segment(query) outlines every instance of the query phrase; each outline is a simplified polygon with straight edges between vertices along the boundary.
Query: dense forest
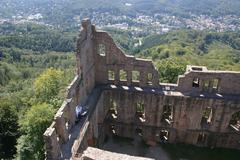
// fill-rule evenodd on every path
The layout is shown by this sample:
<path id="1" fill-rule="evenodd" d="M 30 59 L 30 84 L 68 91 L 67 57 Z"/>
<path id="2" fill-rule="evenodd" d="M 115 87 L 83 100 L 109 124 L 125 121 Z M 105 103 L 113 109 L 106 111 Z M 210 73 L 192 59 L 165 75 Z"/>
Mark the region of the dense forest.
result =
<path id="1" fill-rule="evenodd" d="M 44 154 L 42 134 L 51 122 L 56 111 L 62 102 L 64 98 L 65 89 L 74 76 L 75 66 L 75 56 L 74 56 L 76 37 L 79 33 L 75 30 L 60 30 L 40 25 L 32 24 L 21 24 L 17 25 L 9 24 L 0 25 L 0 157 L 4 159 L 10 158 L 25 159 L 43 159 Z M 182 30 L 175 31 L 164 35 L 151 35 L 147 37 L 141 37 L 142 45 L 138 46 L 133 45 L 139 41 L 135 39 L 134 40 L 130 32 L 111 29 L 107 30 L 123 50 L 138 57 L 148 58 L 153 60 L 160 73 L 160 82 L 171 82 L 175 83 L 178 75 L 183 73 L 187 64 L 202 65 L 207 65 L 210 69 L 233 70 L 240 71 L 240 33 L 234 32 L 228 32 L 218 33 L 206 31 Z"/>
<path id="2" fill-rule="evenodd" d="M 62 32 L 38 25 L 30 24 L 19 25 L 5 24 L 0 26 L 1 35 L 0 36 L 0 157 L 4 159 L 15 157 L 19 159 L 43 159 L 44 152 L 42 134 L 51 122 L 55 112 L 63 100 L 65 89 L 74 76 L 74 70 L 75 62 L 74 57 L 75 39 L 70 32 L 66 34 Z"/>

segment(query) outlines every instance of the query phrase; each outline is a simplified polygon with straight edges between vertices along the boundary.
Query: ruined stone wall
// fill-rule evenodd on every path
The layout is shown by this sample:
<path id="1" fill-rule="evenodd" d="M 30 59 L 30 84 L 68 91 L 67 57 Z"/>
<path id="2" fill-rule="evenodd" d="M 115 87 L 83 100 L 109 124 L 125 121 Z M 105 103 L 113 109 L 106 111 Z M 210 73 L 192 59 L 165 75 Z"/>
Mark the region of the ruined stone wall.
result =
<path id="1" fill-rule="evenodd" d="M 159 83 L 159 76 L 158 72 L 151 61 L 137 58 L 127 55 L 116 45 L 111 37 L 105 32 L 101 31 L 97 31 L 88 19 L 82 21 L 82 26 L 77 43 L 76 65 L 76 76 L 68 88 L 67 92 L 66 99 L 56 114 L 53 122 L 44 134 L 46 154 L 46 159 L 68 159 L 81 156 L 82 151 L 89 146 L 94 146 L 101 145 L 104 139 L 104 135 L 110 133 L 114 128 L 115 134 L 125 137 L 133 138 L 138 131 L 146 142 L 162 142 L 162 137 L 167 137 L 167 142 L 172 143 L 181 142 L 203 146 L 212 146 L 236 148 L 240 149 L 239 143 L 240 139 L 239 131 L 236 127 L 235 130 L 230 129 L 229 122 L 233 114 L 240 111 L 240 72 L 216 71 L 209 71 L 206 67 L 196 66 L 188 66 L 184 75 L 179 76 L 177 84 L 167 84 Z M 79 104 L 85 106 L 89 109 L 88 115 L 83 119 L 81 123 L 75 124 L 76 117 L 75 108 Z M 207 114 L 211 115 L 211 122 L 202 116 Z"/>
<path id="2" fill-rule="evenodd" d="M 144 87 L 145 86 L 152 86 L 156 87 L 159 86 L 159 75 L 153 64 L 150 60 L 139 59 L 132 56 L 125 55 L 119 47 L 117 47 L 112 38 L 105 32 L 97 32 L 94 37 L 95 47 L 95 52 L 98 53 L 94 56 L 98 61 L 96 65 L 96 83 L 99 84 L 106 84 L 108 83 L 122 85 L 132 85 Z M 134 71 L 138 73 L 139 73 L 139 78 L 134 81 L 132 79 L 132 75 Z M 120 71 L 122 71 L 126 73 L 126 75 L 125 79 L 121 80 L 120 77 Z M 99 47 L 103 46 L 105 53 L 105 54 L 100 55 L 99 51 Z M 115 79 L 109 79 L 109 72 L 113 72 L 114 78 Z M 150 77 L 152 78 L 148 78 L 148 74 Z"/>
<path id="3" fill-rule="evenodd" d="M 94 26 L 92 26 L 89 20 L 85 20 L 82 22 L 82 26 L 79 37 L 77 41 L 77 52 L 76 56 L 77 64 L 77 75 L 80 76 L 83 82 L 79 88 L 81 90 L 79 98 L 81 99 L 79 103 L 83 103 L 85 102 L 87 97 L 95 86 L 95 75 L 96 59 L 94 58 L 95 54 L 94 49 L 95 45 L 93 41 L 93 38 L 96 31 Z"/>
<path id="4" fill-rule="evenodd" d="M 230 100 L 195 97 L 177 96 L 173 94 L 166 94 L 159 92 L 155 92 L 149 93 L 145 91 L 130 91 L 115 89 L 115 90 L 104 91 L 104 96 L 109 97 L 109 101 L 106 105 L 111 107 L 111 101 L 117 102 L 117 118 L 110 120 L 109 124 L 114 126 L 117 135 L 125 137 L 134 138 L 135 134 L 137 128 L 141 129 L 143 138 L 147 141 L 160 141 L 159 134 L 162 130 L 167 130 L 169 133 L 169 137 L 168 142 L 173 143 L 180 142 L 203 146 L 225 147 L 238 148 L 240 149 L 240 136 L 239 132 L 232 130 L 229 126 L 229 122 L 233 113 L 240 111 L 240 103 L 239 99 Z M 171 124 L 162 121 L 163 109 L 165 105 L 172 105 L 173 109 L 173 116 Z M 202 118 L 204 111 L 208 107 L 212 108 L 212 122 L 204 126 L 201 123 Z M 136 110 L 138 102 L 143 102 L 144 106 L 145 118 L 144 122 L 139 121 L 136 115 Z M 206 140 L 202 143 L 198 143 L 199 133 L 206 133 Z"/>
<path id="5" fill-rule="evenodd" d="M 111 37 L 105 32 L 99 31 L 94 32 L 93 40 L 95 45 L 93 49 L 94 53 L 94 59 L 96 59 L 96 84 L 105 84 L 126 85 L 131 86 L 131 85 L 143 87 L 157 87 L 161 88 L 165 86 L 159 84 L 159 75 L 151 60 L 140 59 L 135 57 L 124 54 L 122 50 L 116 45 Z M 209 70 L 205 67 L 197 66 L 192 66 L 188 65 L 186 71 L 184 75 L 179 76 L 178 82 L 175 87 L 172 85 L 174 89 L 183 92 L 202 92 L 209 93 L 232 94 L 240 94 L 240 82 L 239 84 L 240 79 L 239 72 L 221 71 L 213 71 Z M 193 87 L 193 83 L 194 79 L 198 79 L 198 86 Z M 121 71 L 125 72 L 126 76 L 126 79 L 121 79 Z M 133 77 L 134 72 L 139 74 L 137 79 L 134 79 Z M 110 71 L 114 78 L 111 79 L 109 75 Z"/>
<path id="6" fill-rule="evenodd" d="M 55 115 L 54 120 L 50 127 L 45 131 L 44 136 L 46 155 L 46 159 L 58 159 L 66 157 L 69 157 L 69 154 L 75 154 L 81 144 L 82 140 L 78 140 L 83 138 L 85 136 L 79 133 L 84 131 L 84 134 L 88 128 L 89 121 L 84 122 L 79 130 L 77 135 L 75 130 L 76 126 L 75 122 L 76 118 L 75 107 L 78 105 L 86 105 L 92 91 L 95 86 L 95 62 L 93 49 L 94 47 L 93 38 L 94 27 L 91 25 L 89 20 L 84 20 L 82 23 L 82 27 L 80 33 L 77 43 L 77 52 L 76 56 L 77 62 L 77 71 L 76 75 L 74 79 L 67 89 L 66 99 L 60 108 Z M 76 140 L 72 145 L 73 140 L 71 139 L 73 134 L 76 135 Z M 91 108 L 96 107 L 95 105 Z M 68 148 L 67 150 L 64 148 Z"/>
<path id="7" fill-rule="evenodd" d="M 50 127 L 45 131 L 44 136 L 45 145 L 46 153 L 46 158 L 49 159 L 57 159 L 55 158 L 62 156 L 61 145 L 65 143 L 69 140 L 70 129 L 74 127 L 76 118 L 75 113 L 75 108 L 78 103 L 79 99 L 78 94 L 79 96 L 79 92 L 78 87 L 82 82 L 81 78 L 77 75 L 75 78 L 69 87 L 68 86 L 67 98 L 63 103 L 59 110 L 57 112 L 54 118 L 54 120 Z"/>
<path id="8" fill-rule="evenodd" d="M 194 66 L 188 66 L 186 71 L 184 75 L 180 76 L 179 75 L 178 84 L 178 90 L 182 92 L 200 92 L 211 93 L 230 94 L 240 94 L 240 79 L 239 72 L 221 71 L 213 71 L 209 70 L 208 71 L 206 67 Z M 193 80 L 198 78 L 199 82 L 199 86 L 197 86 L 193 87 Z M 214 83 L 215 80 L 215 85 Z"/>

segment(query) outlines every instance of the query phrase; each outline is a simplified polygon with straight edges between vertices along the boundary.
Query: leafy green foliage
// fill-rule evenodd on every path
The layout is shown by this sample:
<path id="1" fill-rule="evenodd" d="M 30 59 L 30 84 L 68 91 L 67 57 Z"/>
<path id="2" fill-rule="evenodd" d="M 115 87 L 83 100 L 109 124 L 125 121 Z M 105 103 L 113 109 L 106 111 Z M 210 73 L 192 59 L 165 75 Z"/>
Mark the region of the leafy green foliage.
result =
<path id="1" fill-rule="evenodd" d="M 26 114 L 21 118 L 19 123 L 20 125 L 20 129 L 23 135 L 22 135 L 18 141 L 18 158 L 23 159 L 44 159 L 44 144 L 42 136 L 47 127 L 49 126 L 53 118 L 54 114 L 55 113 L 53 107 L 45 103 L 41 104 L 39 104 L 32 106 L 30 110 L 28 110 Z"/>
<path id="2" fill-rule="evenodd" d="M 43 159 L 43 139 L 42 135 L 51 122 L 56 109 L 60 104 L 64 96 L 65 86 L 72 80 L 74 73 L 75 60 L 73 52 L 64 52 L 74 50 L 72 45 L 75 40 L 69 31 L 67 37 L 62 31 L 49 29 L 49 28 L 38 25 L 29 24 L 17 25 L 5 24 L 0 26 L 0 110 L 0 157 L 6 159 L 12 159 L 17 149 L 17 159 Z M 18 130 L 18 126 L 20 123 L 20 130 Z M 37 45 L 34 41 L 37 40 Z M 67 43 L 62 42 L 66 40 Z"/>
<path id="3" fill-rule="evenodd" d="M 134 52 L 134 43 L 136 43 L 136 40 L 132 39 L 134 38 L 131 32 L 124 31 L 122 30 L 118 30 L 111 28 L 105 28 L 105 29 L 113 38 L 118 45 L 119 46 L 125 51 L 130 53 Z"/>
<path id="4" fill-rule="evenodd" d="M 16 107 L 12 106 L 8 100 L 4 99 L 0 99 L 1 100 L 0 107 L 0 149 L 0 157 L 5 159 L 6 158 L 13 158 L 8 156 L 16 153 L 16 147 L 15 149 L 16 141 L 16 140 L 18 136 L 18 118 L 17 111 Z"/>
<path id="5" fill-rule="evenodd" d="M 186 62 L 179 61 L 178 59 L 165 59 L 167 60 L 158 61 L 156 65 L 159 72 L 160 78 L 160 82 L 167 83 L 176 83 L 177 81 L 178 75 L 184 74 L 186 66 Z"/>
<path id="6" fill-rule="evenodd" d="M 53 99 L 56 98 L 60 90 L 61 84 L 62 86 L 63 73 L 62 71 L 53 69 L 54 68 L 50 68 L 45 71 L 36 79 L 34 83 L 34 87 L 36 95 L 37 98 L 39 102 L 48 102 Z"/>
<path id="7" fill-rule="evenodd" d="M 139 102 L 138 104 L 137 102 L 136 112 L 140 113 L 144 113 L 144 103 L 143 102 Z"/>
<path id="8" fill-rule="evenodd" d="M 20 74 L 15 67 L 8 64 L 0 61 L 0 85 L 4 85 L 8 83 L 10 80 L 11 79 L 16 79 L 20 77 Z"/>

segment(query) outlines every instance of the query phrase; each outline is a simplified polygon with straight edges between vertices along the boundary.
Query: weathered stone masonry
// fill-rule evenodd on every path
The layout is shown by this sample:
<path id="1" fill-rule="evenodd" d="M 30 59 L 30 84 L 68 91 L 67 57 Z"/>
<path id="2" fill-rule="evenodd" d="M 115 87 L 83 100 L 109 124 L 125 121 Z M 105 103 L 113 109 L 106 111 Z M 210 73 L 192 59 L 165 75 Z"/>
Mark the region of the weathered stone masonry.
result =
<path id="1" fill-rule="evenodd" d="M 77 75 L 68 89 L 67 99 L 66 99 L 56 115 L 54 121 L 44 134 L 47 159 L 81 159 L 82 152 L 89 146 L 99 146 L 101 145 L 105 135 L 115 134 L 120 136 L 132 138 L 139 134 L 147 143 L 152 144 L 156 142 L 173 143 L 181 142 L 200 146 L 223 147 L 240 149 L 240 121 L 234 116 L 240 112 L 240 72 L 218 71 L 212 71 L 200 66 L 188 66 L 184 75 L 179 76 L 177 84 L 167 84 L 159 83 L 159 75 L 152 62 L 149 60 L 140 59 L 124 54 L 122 50 L 118 48 L 111 37 L 105 32 L 96 30 L 89 20 L 83 20 L 82 27 L 77 44 Z M 81 123 L 75 124 L 75 107 L 78 103 L 86 106 L 90 109 L 88 115 L 83 119 Z"/>

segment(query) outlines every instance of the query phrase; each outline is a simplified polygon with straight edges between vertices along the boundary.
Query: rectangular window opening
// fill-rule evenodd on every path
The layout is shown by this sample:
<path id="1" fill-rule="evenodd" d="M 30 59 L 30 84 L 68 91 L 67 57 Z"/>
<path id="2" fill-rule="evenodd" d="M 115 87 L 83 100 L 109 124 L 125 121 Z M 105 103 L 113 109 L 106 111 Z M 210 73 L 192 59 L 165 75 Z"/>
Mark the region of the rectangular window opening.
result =
<path id="1" fill-rule="evenodd" d="M 98 47 L 98 54 L 102 56 L 105 56 L 106 54 L 106 49 L 104 44 L 99 44 Z"/>
<path id="2" fill-rule="evenodd" d="M 117 102 L 111 98 L 110 101 L 110 109 L 109 109 L 111 116 L 113 119 L 117 119 Z"/>
<path id="3" fill-rule="evenodd" d="M 200 67 L 192 67 L 192 70 L 197 71 L 202 71 L 204 69 Z"/>
<path id="4" fill-rule="evenodd" d="M 115 125 L 110 125 L 110 130 L 113 135 L 116 135 L 116 132 Z"/>
<path id="5" fill-rule="evenodd" d="M 137 135 L 141 137 L 143 136 L 143 132 L 141 128 L 136 128 L 135 133 Z"/>
<path id="6" fill-rule="evenodd" d="M 148 73 L 147 78 L 147 83 L 150 85 L 152 85 L 153 75 L 152 73 Z"/>
<path id="7" fill-rule="evenodd" d="M 200 133 L 198 137 L 197 144 L 204 145 L 206 143 L 207 135 L 204 133 Z"/>
<path id="8" fill-rule="evenodd" d="M 212 120 L 212 108 L 210 107 L 208 107 L 204 109 L 203 112 L 201 122 L 202 127 L 207 127 L 211 124 Z"/>
<path id="9" fill-rule="evenodd" d="M 165 90 L 168 91 L 172 90 L 171 89 L 170 86 L 165 86 Z"/>
<path id="10" fill-rule="evenodd" d="M 169 132 L 166 130 L 161 130 L 159 136 L 159 137 L 161 143 L 165 143 L 168 142 L 169 138 Z"/>
<path id="11" fill-rule="evenodd" d="M 127 81 L 127 72 L 124 70 L 120 70 L 120 81 Z"/>
<path id="12" fill-rule="evenodd" d="M 143 102 L 139 102 L 137 103 L 136 114 L 137 117 L 141 122 L 145 122 L 145 112 L 144 103 Z"/>
<path id="13" fill-rule="evenodd" d="M 232 115 L 230 122 L 229 120 L 229 126 L 234 130 L 238 132 L 240 132 L 240 111 L 235 113 Z"/>
<path id="14" fill-rule="evenodd" d="M 67 122 L 66 121 L 65 126 L 68 131 L 70 129 L 70 125 L 69 122 Z"/>
<path id="15" fill-rule="evenodd" d="M 114 71 L 110 70 L 108 72 L 108 80 L 115 80 L 115 75 Z"/>
<path id="16" fill-rule="evenodd" d="M 139 82 L 140 80 L 140 72 L 138 71 L 132 71 L 132 81 L 135 82 Z"/>
<path id="17" fill-rule="evenodd" d="M 200 82 L 199 78 L 194 78 L 192 83 L 192 87 L 197 88 L 200 86 Z"/>
<path id="18" fill-rule="evenodd" d="M 205 80 L 203 84 L 203 89 L 204 91 L 208 91 L 209 89 L 209 85 L 210 87 L 209 82 L 208 80 Z"/>
<path id="19" fill-rule="evenodd" d="M 220 79 L 214 79 L 213 82 L 213 88 L 216 92 L 218 90 L 219 80 Z"/>
<path id="20" fill-rule="evenodd" d="M 173 122 L 173 106 L 171 105 L 165 105 L 164 104 L 162 117 L 161 121 L 164 122 L 165 122 L 169 125 L 171 125 Z"/>

